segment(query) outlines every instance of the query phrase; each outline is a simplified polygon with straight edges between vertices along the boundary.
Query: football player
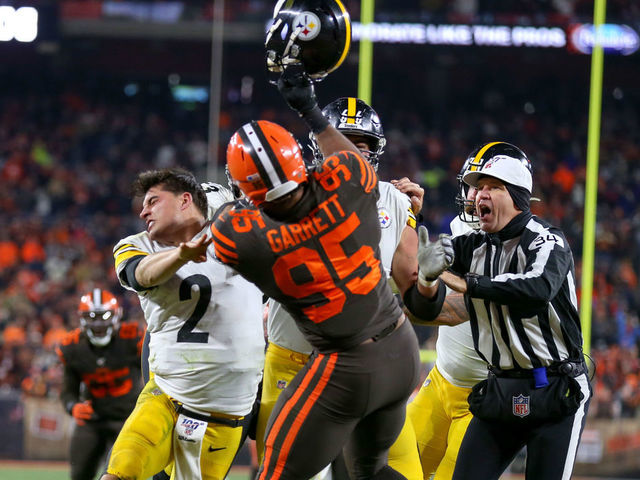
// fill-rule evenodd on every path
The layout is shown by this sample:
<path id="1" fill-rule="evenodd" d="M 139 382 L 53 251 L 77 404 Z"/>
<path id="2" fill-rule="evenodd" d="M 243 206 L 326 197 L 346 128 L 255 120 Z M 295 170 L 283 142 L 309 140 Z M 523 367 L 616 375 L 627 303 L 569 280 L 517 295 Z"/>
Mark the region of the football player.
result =
<path id="1" fill-rule="evenodd" d="M 330 124 L 318 106 L 312 81 L 300 68 L 286 68 L 277 85 L 290 107 L 299 113 L 314 134 L 325 161 L 311 172 L 306 169 L 298 143 L 286 129 L 265 120 L 247 123 L 232 136 L 226 155 L 231 178 L 253 205 L 237 205 L 217 218 L 211 228 L 217 257 L 259 287 L 287 310 L 314 349 L 307 362 L 278 398 L 266 428 L 264 458 L 258 479 L 308 479 L 329 464 L 344 449 L 349 473 L 353 479 L 384 479 L 405 478 L 386 464 L 387 451 L 404 425 L 406 403 L 418 380 L 420 362 L 417 337 L 393 295 L 382 265 L 379 246 L 381 234 L 377 203 L 380 193 L 376 172 L 352 142 Z"/>
<path id="2" fill-rule="evenodd" d="M 209 228 L 209 218 L 214 209 L 233 198 L 229 190 L 217 184 L 200 185 L 191 173 L 179 168 L 141 172 L 134 184 L 134 193 L 144 198 L 140 217 L 146 222 L 147 230 L 121 240 L 114 248 L 116 269 L 122 286 L 138 294 L 150 332 L 149 365 L 152 374 L 115 443 L 104 479 L 146 479 L 171 464 L 172 478 L 218 480 L 224 479 L 243 440 L 261 376 L 264 356 L 264 340 L 262 330 L 262 293 L 232 270 L 214 259 L 206 233 Z"/>
<path id="3" fill-rule="evenodd" d="M 313 348 L 300 331 L 291 315 L 276 301 L 270 300 L 267 333 L 269 341 L 266 354 L 262 394 L 258 418 L 256 441 L 260 463 L 263 457 L 264 438 L 267 422 L 279 395 L 308 360 Z M 382 265 L 387 277 L 393 276 L 392 265 L 395 254 L 401 255 L 417 245 L 416 224 L 415 214 L 421 210 L 424 190 L 407 178 L 394 182 L 398 189 L 392 183 L 379 181 L 380 196 L 377 202 L 378 217 L 381 230 L 380 248 Z M 376 171 L 386 143 L 382 125 L 376 111 L 359 98 L 345 97 L 333 101 L 321 111 L 329 123 L 351 141 Z M 422 473 L 411 425 L 409 422 L 393 448 L 395 462 L 392 466 L 410 480 L 422 480 Z M 316 163 L 321 164 L 323 157 L 313 133 L 310 137 Z M 340 477 L 339 472 L 334 469 L 332 479 Z"/>
<path id="4" fill-rule="evenodd" d="M 117 299 L 111 292 L 96 288 L 81 297 L 78 309 L 80 327 L 68 333 L 56 351 L 64 367 L 64 377 L 61 399 L 66 411 L 76 420 L 70 446 L 71 480 L 80 480 L 94 478 L 101 458 L 109 451 L 126 419 L 133 409 L 141 388 L 140 359 L 143 329 L 133 322 L 120 322 L 123 312 Z"/>

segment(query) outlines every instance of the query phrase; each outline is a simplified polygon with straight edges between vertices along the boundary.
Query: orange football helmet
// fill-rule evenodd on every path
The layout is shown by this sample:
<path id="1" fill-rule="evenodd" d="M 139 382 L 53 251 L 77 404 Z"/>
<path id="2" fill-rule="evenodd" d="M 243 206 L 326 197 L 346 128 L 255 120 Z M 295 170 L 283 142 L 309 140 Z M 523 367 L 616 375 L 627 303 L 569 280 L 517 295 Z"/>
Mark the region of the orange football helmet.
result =
<path id="1" fill-rule="evenodd" d="M 122 309 L 116 297 L 112 293 L 95 287 L 92 291 L 82 296 L 78 307 L 78 311 L 81 327 L 92 344 L 98 346 L 106 346 L 110 342 L 114 332 L 119 327 L 119 323 L 122 316 Z"/>
<path id="2" fill-rule="evenodd" d="M 271 202 L 293 191 L 302 183 L 307 181 L 307 173 L 300 146 L 292 134 L 282 127 L 269 121 L 262 120 L 248 122 L 235 132 L 231 139 L 227 149 L 227 166 L 232 181 L 254 205 L 258 206 L 266 201 Z"/>

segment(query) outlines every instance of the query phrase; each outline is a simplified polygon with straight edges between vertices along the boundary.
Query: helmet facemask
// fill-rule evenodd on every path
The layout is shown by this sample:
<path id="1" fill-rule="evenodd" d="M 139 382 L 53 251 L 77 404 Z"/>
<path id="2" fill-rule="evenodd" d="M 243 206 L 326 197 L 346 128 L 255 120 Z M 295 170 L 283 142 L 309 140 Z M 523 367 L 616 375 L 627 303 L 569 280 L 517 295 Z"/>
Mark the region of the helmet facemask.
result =
<path id="1" fill-rule="evenodd" d="M 109 344 L 115 331 L 118 327 L 119 317 L 118 312 L 111 310 L 95 310 L 87 312 L 82 312 L 80 321 L 81 327 L 86 334 L 92 344 L 96 346 L 103 347 Z"/>
<path id="2" fill-rule="evenodd" d="M 462 181 L 462 172 L 457 175 L 458 187 L 458 192 L 455 198 L 455 202 L 458 213 L 458 218 L 465 223 L 469 224 L 473 228 L 477 228 L 479 225 L 479 220 L 475 213 L 475 200 L 467 198 L 471 187 Z"/>
<path id="3" fill-rule="evenodd" d="M 103 347 L 109 344 L 113 336 L 119 327 L 119 323 L 122 317 L 122 310 L 115 296 L 109 292 L 95 287 L 90 293 L 82 295 L 78 309 L 81 329 L 87 336 L 92 345 Z"/>
<path id="4" fill-rule="evenodd" d="M 359 150 L 377 172 L 380 157 L 384 152 L 386 141 L 380 120 L 375 110 L 363 101 L 353 97 L 344 97 L 336 100 L 327 105 L 322 111 L 331 125 L 351 140 L 354 144 L 362 142 L 367 144 L 370 148 Z M 316 162 L 320 163 L 323 158 L 314 136 L 310 134 L 311 147 Z"/>

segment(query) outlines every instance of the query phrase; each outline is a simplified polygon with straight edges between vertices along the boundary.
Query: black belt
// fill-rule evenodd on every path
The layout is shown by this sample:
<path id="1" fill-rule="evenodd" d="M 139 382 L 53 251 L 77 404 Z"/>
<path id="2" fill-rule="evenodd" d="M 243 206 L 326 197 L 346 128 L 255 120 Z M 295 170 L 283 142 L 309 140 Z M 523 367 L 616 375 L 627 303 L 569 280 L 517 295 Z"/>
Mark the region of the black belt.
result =
<path id="1" fill-rule="evenodd" d="M 552 376 L 566 375 L 572 377 L 576 377 L 587 372 L 586 366 L 584 362 L 576 362 L 566 361 L 564 362 L 556 363 L 546 367 L 547 375 Z M 504 370 L 493 366 L 489 366 L 489 370 L 498 377 L 509 378 L 533 378 L 534 374 L 532 369 L 512 369 Z"/>
<path id="2" fill-rule="evenodd" d="M 242 417 L 237 419 L 233 419 L 198 413 L 185 408 L 183 404 L 175 400 L 171 400 L 174 405 L 176 413 L 181 413 L 191 418 L 209 423 L 215 423 L 230 426 L 235 428 L 243 425 L 246 417 Z"/>
<path id="3" fill-rule="evenodd" d="M 399 317 L 401 318 L 397 320 L 391 324 L 386 327 L 377 334 L 370 338 L 374 342 L 376 342 L 386 337 L 390 334 L 397 328 L 398 324 L 403 317 Z"/>

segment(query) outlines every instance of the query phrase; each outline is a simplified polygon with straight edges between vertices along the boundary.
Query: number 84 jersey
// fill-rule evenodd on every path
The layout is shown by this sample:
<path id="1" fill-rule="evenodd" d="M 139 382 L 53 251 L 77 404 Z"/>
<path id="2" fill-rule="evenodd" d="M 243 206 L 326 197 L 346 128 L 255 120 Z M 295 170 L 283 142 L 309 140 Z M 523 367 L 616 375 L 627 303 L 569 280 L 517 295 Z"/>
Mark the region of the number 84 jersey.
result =
<path id="1" fill-rule="evenodd" d="M 264 340 L 262 324 L 262 293 L 233 270 L 217 261 L 211 248 L 206 262 L 200 263 L 188 262 L 163 284 L 137 292 L 150 334 L 149 366 L 157 384 L 168 395 L 193 408 L 236 415 L 245 415 L 251 410 L 264 361 Z M 121 275 L 127 263 L 140 255 L 144 256 L 172 248 L 151 240 L 146 231 L 122 239 L 113 249 L 119 281 L 126 289 L 136 291 Z M 206 233 L 208 225 L 194 239 Z"/>

